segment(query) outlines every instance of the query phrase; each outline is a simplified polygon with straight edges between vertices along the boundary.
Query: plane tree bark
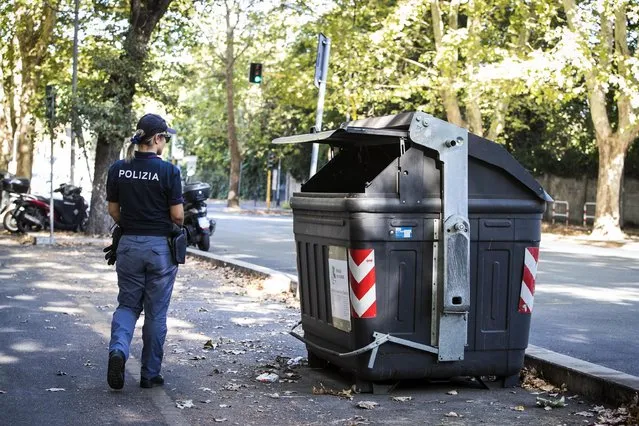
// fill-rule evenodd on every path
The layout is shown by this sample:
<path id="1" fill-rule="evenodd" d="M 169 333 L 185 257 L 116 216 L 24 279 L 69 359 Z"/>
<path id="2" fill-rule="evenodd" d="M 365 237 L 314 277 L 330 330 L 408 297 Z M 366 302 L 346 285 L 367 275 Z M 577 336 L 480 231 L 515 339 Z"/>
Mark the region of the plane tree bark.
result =
<path id="1" fill-rule="evenodd" d="M 610 239 L 620 239 L 624 237 L 620 227 L 620 198 L 622 177 L 625 159 L 629 146 L 639 135 L 638 109 L 632 107 L 631 96 L 637 96 L 639 85 L 628 66 L 631 61 L 636 59 L 637 52 L 631 53 L 628 43 L 628 34 L 627 25 L 629 2 L 625 0 L 619 1 L 602 1 L 601 8 L 593 8 L 591 12 L 576 5 L 575 0 L 562 0 L 570 32 L 579 47 L 579 53 L 583 59 L 577 66 L 584 77 L 591 118 L 594 126 L 599 158 L 595 220 L 592 234 L 593 238 Z M 601 23 L 594 34 L 587 30 L 593 26 L 583 25 L 587 13 L 597 13 L 596 19 Z"/>
<path id="2" fill-rule="evenodd" d="M 112 221 L 107 212 L 106 189 L 106 180 L 109 166 L 118 159 L 125 142 L 132 133 L 132 105 L 137 85 L 141 79 L 144 63 L 148 55 L 148 47 L 151 36 L 159 21 L 165 14 L 172 0 L 130 0 L 129 28 L 124 41 L 118 67 L 112 67 L 105 84 L 102 100 L 113 107 L 108 112 L 111 125 L 101 127 L 97 132 L 97 138 L 91 207 L 88 232 L 94 234 L 107 234 Z"/>

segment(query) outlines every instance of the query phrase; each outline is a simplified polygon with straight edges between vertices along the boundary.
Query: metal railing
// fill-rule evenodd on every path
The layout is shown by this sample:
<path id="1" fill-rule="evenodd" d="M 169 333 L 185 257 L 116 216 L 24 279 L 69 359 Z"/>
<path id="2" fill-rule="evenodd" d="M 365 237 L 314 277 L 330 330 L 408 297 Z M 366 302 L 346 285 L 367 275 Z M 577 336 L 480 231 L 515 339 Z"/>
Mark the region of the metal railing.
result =
<path id="1" fill-rule="evenodd" d="M 568 201 L 559 201 L 555 200 L 552 205 L 551 222 L 553 224 L 555 224 L 555 218 L 563 218 L 566 225 L 568 225 L 569 219 L 569 205 Z M 557 206 L 562 206 L 564 211 L 557 212 Z"/>
<path id="2" fill-rule="evenodd" d="M 595 217 L 596 202 L 585 202 L 583 208 L 583 226 L 587 226 L 587 221 L 591 219 L 594 221 Z M 587 208 L 592 207 L 592 214 L 588 214 L 589 209 Z"/>

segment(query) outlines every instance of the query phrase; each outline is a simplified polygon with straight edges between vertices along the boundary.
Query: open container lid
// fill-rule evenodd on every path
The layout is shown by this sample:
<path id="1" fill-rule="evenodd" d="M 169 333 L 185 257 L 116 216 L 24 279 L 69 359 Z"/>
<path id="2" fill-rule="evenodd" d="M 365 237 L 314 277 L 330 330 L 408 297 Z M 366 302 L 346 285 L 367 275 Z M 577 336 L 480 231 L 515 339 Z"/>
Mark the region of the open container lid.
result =
<path id="1" fill-rule="evenodd" d="M 410 139 L 409 128 L 415 112 L 405 112 L 399 114 L 370 118 L 343 123 L 339 129 L 314 133 L 283 137 L 272 140 L 274 144 L 315 143 L 324 143 L 335 147 L 368 146 L 386 144 L 400 144 L 400 137 L 409 140 L 413 143 L 420 144 Z M 515 178 L 532 191 L 539 198 L 544 201 L 551 202 L 552 198 L 535 179 L 503 146 L 468 132 L 468 155 L 503 170 Z"/>

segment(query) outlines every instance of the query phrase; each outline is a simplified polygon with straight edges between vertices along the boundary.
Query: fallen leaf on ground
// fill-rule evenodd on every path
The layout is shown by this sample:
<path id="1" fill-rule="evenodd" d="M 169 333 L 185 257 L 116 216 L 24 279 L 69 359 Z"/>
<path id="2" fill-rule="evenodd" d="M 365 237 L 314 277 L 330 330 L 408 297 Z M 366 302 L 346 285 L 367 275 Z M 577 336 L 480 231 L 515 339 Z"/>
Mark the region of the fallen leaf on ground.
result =
<path id="1" fill-rule="evenodd" d="M 212 402 L 213 401 L 206 399 L 208 400 L 200 400 L 201 403 L 207 404 Z"/>
<path id="2" fill-rule="evenodd" d="M 66 376 L 67 374 L 66 372 L 59 370 L 58 370 L 56 374 L 58 376 Z"/>
<path id="3" fill-rule="evenodd" d="M 317 395 L 331 395 L 353 400 L 352 389 L 346 389 L 339 391 L 330 388 L 326 388 L 321 382 L 318 387 L 313 386 L 312 390 L 312 394 Z"/>
<path id="4" fill-rule="evenodd" d="M 406 402 L 412 400 L 412 397 L 410 396 L 395 396 L 390 398 L 394 401 L 402 402 Z"/>
<path id="5" fill-rule="evenodd" d="M 538 377 L 538 372 L 534 369 L 528 369 L 524 368 L 521 373 L 522 377 L 522 382 L 521 386 L 526 389 L 538 389 L 547 392 L 559 391 L 560 389 L 553 385 Z"/>
<path id="6" fill-rule="evenodd" d="M 458 395 L 458 392 L 455 390 L 450 390 L 452 391 L 448 391 L 447 394 L 450 395 Z"/>
<path id="7" fill-rule="evenodd" d="M 517 411 L 523 411 L 525 410 L 524 406 L 520 405 L 519 406 L 511 407 L 512 410 Z"/>
<path id="8" fill-rule="evenodd" d="M 452 411 L 444 415 L 447 417 L 459 417 L 459 416 L 456 412 L 452 412 Z"/>
<path id="9" fill-rule="evenodd" d="M 344 419 L 345 423 L 343 424 L 346 426 L 352 426 L 367 425 L 371 424 L 367 419 L 361 416 L 354 416 L 354 417 L 346 419 Z"/>
<path id="10" fill-rule="evenodd" d="M 224 422 L 229 421 L 225 418 L 214 418 L 214 421 L 217 422 Z"/>
<path id="11" fill-rule="evenodd" d="M 264 394 L 267 396 L 274 399 L 279 399 L 280 397 L 281 396 L 277 393 L 274 393 L 270 394 Z"/>
<path id="12" fill-rule="evenodd" d="M 356 405 L 358 408 L 367 409 L 373 409 L 380 404 L 376 403 L 378 402 L 370 401 L 361 401 L 356 404 Z"/>
<path id="13" fill-rule="evenodd" d="M 0 394 L 6 394 L 7 392 L 3 390 L 0 390 Z"/>
<path id="14" fill-rule="evenodd" d="M 215 349 L 217 348 L 218 344 L 213 342 L 212 340 L 208 340 L 208 341 L 204 343 L 203 348 L 204 349 L 208 350 Z"/>
<path id="15" fill-rule="evenodd" d="M 66 390 L 65 388 L 49 388 L 47 389 L 46 390 L 46 391 L 55 392 L 67 391 Z"/>
<path id="16" fill-rule="evenodd" d="M 594 414 L 592 412 L 584 411 L 580 411 L 582 412 L 577 412 L 573 414 L 577 416 L 590 417 L 594 417 Z"/>
<path id="17" fill-rule="evenodd" d="M 192 400 L 177 400 L 176 403 L 176 407 L 180 409 L 190 408 L 194 407 Z"/>
<path id="18" fill-rule="evenodd" d="M 204 356 L 196 356 L 189 358 L 189 360 L 204 360 L 207 358 Z"/>

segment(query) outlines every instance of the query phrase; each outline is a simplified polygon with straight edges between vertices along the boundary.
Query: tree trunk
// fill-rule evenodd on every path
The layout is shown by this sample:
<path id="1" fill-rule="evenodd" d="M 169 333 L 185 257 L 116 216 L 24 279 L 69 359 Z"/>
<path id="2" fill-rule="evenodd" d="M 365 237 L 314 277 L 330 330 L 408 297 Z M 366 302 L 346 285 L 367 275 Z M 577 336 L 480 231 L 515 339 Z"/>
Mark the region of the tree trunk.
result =
<path id="1" fill-rule="evenodd" d="M 17 166 L 16 175 L 19 176 L 31 179 L 32 175 L 33 153 L 35 141 L 35 130 L 29 113 L 26 118 L 23 116 L 17 139 Z"/>
<path id="2" fill-rule="evenodd" d="M 442 58 L 436 62 L 441 78 L 442 77 L 440 85 L 440 94 L 447 116 L 447 120 L 451 123 L 462 127 L 466 127 L 459 105 L 456 91 L 454 88 L 454 77 L 456 70 L 456 59 L 453 59 L 449 64 L 445 58 Z M 443 40 L 444 26 L 439 0 L 434 0 L 431 4 L 431 12 L 433 31 L 436 49 L 440 55 L 443 48 Z M 457 9 L 460 3 L 456 0 L 451 2 L 449 17 L 449 25 L 455 29 L 457 25 Z"/>
<path id="3" fill-rule="evenodd" d="M 594 227 L 592 233 L 592 237 L 598 239 L 618 240 L 624 238 L 624 235 L 620 228 L 620 208 L 619 204 L 621 189 L 622 174 L 624 169 L 624 163 L 626 154 L 627 144 L 612 136 L 606 139 L 597 139 L 599 150 L 599 161 L 598 178 L 596 198 L 596 209 Z"/>
<path id="4" fill-rule="evenodd" d="M 234 93 L 232 68 L 230 74 L 227 70 L 226 82 L 227 80 L 227 109 L 228 121 L 227 126 L 229 142 L 229 150 L 231 158 L 230 165 L 229 191 L 227 199 L 227 206 L 235 208 L 239 206 L 239 179 L 240 173 L 241 155 L 238 142 L 234 114 Z"/>
<path id="5" fill-rule="evenodd" d="M 227 207 L 234 208 L 239 208 L 239 184 L 241 160 L 241 156 L 237 134 L 234 111 L 234 87 L 233 83 L 235 59 L 234 54 L 234 28 L 230 21 L 231 10 L 227 3 L 226 16 L 227 31 L 226 44 L 225 67 L 226 93 L 227 95 L 227 128 L 230 159 L 229 191 L 227 198 Z"/>
<path id="6" fill-rule="evenodd" d="M 614 77 L 621 78 L 628 82 L 634 81 L 628 74 L 626 63 L 631 57 L 628 47 L 628 37 L 626 23 L 627 2 L 605 2 L 604 8 L 597 11 L 597 17 L 601 24 L 596 38 L 584 29 L 582 18 L 578 16 L 578 9 L 574 0 L 563 0 L 563 6 L 566 13 L 569 27 L 580 45 L 587 46 L 589 41 L 596 40 L 598 44 L 593 48 L 583 49 L 588 67 L 582 70 L 587 88 L 590 113 L 594 128 L 599 152 L 599 166 L 596 205 L 595 221 L 591 237 L 598 239 L 623 239 L 624 235 L 620 228 L 620 212 L 619 205 L 622 176 L 627 149 L 639 133 L 639 125 L 631 120 L 631 116 L 635 113 L 626 92 L 618 89 L 615 94 L 617 106 L 617 123 L 615 132 L 610 122 L 608 98 L 610 90 L 616 90 L 605 83 Z M 593 51 L 599 53 L 594 56 Z"/>
<path id="7" fill-rule="evenodd" d="M 481 87 L 474 82 L 475 76 L 479 68 L 479 59 L 478 55 L 473 54 L 466 58 L 466 67 L 470 80 L 467 85 L 465 107 L 466 105 L 466 114 L 470 131 L 481 137 L 484 137 L 484 128 L 483 124 L 482 113 L 479 102 L 482 95 Z M 480 51 L 480 37 L 478 33 L 481 26 L 481 22 L 476 10 L 474 0 L 469 0 L 467 4 L 468 8 L 468 50 L 472 52 Z"/>
<path id="8" fill-rule="evenodd" d="M 53 0 L 45 4 L 41 2 L 23 3 L 19 2 L 4 12 L 3 20 L 5 33 L 2 40 L 7 43 L 0 48 L 1 64 L 3 68 L 1 74 L 2 94 L 0 98 L 3 103 L 0 121 L 1 128 L 0 135 L 3 139 L 2 153 L 0 162 L 3 166 L 12 160 L 15 147 L 17 166 L 16 174 L 30 178 L 32 174 L 33 152 L 35 137 L 35 120 L 33 113 L 37 106 L 42 70 L 46 66 L 54 33 L 60 0 Z"/>
<path id="9" fill-rule="evenodd" d="M 147 48 L 151 35 L 160 19 L 165 13 L 172 0 L 156 0 L 144 3 L 137 0 L 133 0 L 130 4 L 129 30 L 124 45 L 124 50 L 121 56 L 122 67 L 111 74 L 104 90 L 104 98 L 112 100 L 115 106 L 112 111 L 113 126 L 109 129 L 103 129 L 98 133 L 97 140 L 93 185 L 88 233 L 93 234 L 105 234 L 109 232 L 109 228 L 112 221 L 108 214 L 106 196 L 106 180 L 109 168 L 112 163 L 119 159 L 119 154 L 127 137 L 131 134 L 131 119 L 132 105 L 143 64 L 147 57 Z"/>
<path id="10" fill-rule="evenodd" d="M 106 183 L 108 170 L 111 164 L 118 159 L 123 144 L 114 142 L 110 143 L 104 140 L 98 139 L 96 148 L 95 163 L 91 201 L 90 226 L 89 233 L 98 234 L 103 234 L 107 233 L 113 221 L 108 214 L 94 214 L 93 211 L 102 211 L 107 212 L 106 189 Z M 99 138 L 105 137 L 101 135 Z"/>
<path id="11" fill-rule="evenodd" d="M 494 141 L 503 131 L 505 127 L 506 117 L 507 112 L 509 107 L 509 100 L 506 96 L 502 96 L 497 102 L 495 106 L 495 110 L 493 114 L 488 133 L 487 138 Z"/>
<path id="12" fill-rule="evenodd" d="M 4 84 L 5 80 L 3 68 L 0 66 L 0 100 L 4 99 L 6 101 L 1 103 L 0 104 L 0 171 L 7 171 L 9 162 L 11 160 L 13 144 L 12 141 L 12 134 L 10 118 L 10 109 L 6 102 L 7 96 Z"/>

